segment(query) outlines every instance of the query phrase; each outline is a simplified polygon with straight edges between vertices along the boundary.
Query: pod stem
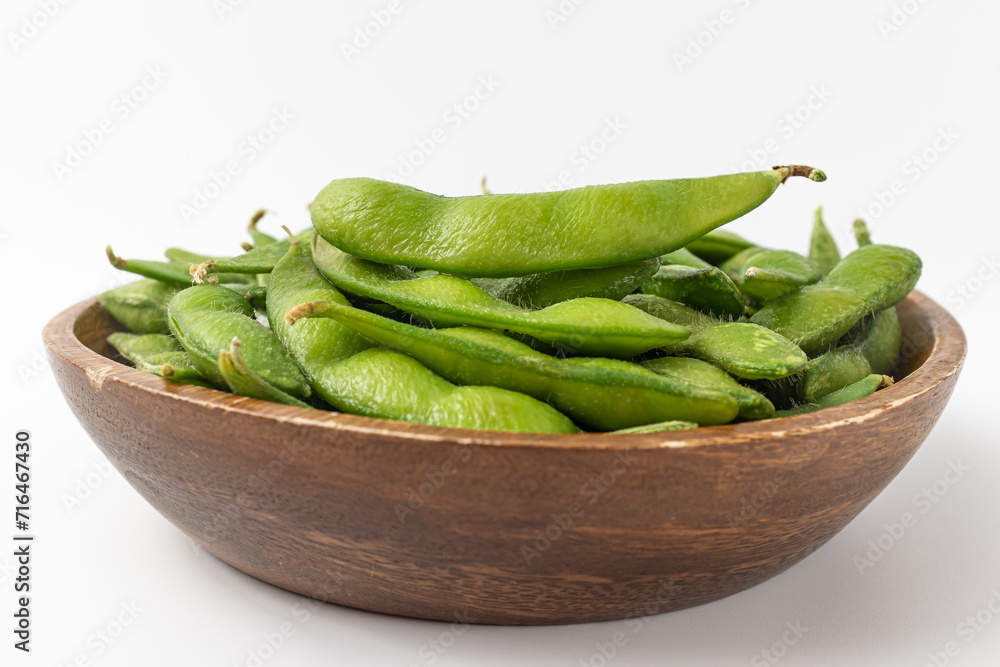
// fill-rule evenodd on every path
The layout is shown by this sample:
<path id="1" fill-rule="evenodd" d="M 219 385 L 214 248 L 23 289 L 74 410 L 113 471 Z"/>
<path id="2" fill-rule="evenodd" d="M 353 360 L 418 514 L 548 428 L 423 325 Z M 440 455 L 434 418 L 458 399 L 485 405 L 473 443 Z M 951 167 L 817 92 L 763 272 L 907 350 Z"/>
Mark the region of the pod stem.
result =
<path id="1" fill-rule="evenodd" d="M 111 245 L 107 245 L 106 248 L 106 254 L 112 266 L 119 269 L 123 270 L 127 267 L 128 261 L 115 255 Z"/>
<path id="2" fill-rule="evenodd" d="M 827 178 L 823 171 L 812 167 L 801 165 L 789 165 L 785 166 L 775 166 L 771 168 L 782 173 L 782 185 L 790 176 L 802 176 L 810 179 L 816 182 L 824 182 Z"/>
<path id="3" fill-rule="evenodd" d="M 248 230 L 251 231 L 256 230 L 258 222 L 269 212 L 265 209 L 259 209 L 251 218 L 248 224 Z"/>
<path id="4" fill-rule="evenodd" d="M 213 273 L 215 264 L 214 260 L 209 260 L 201 264 L 193 264 L 188 268 L 193 280 L 197 284 L 202 284 L 206 282 L 217 285 L 218 279 Z"/>
<path id="5" fill-rule="evenodd" d="M 294 307 L 286 313 L 285 318 L 286 322 L 290 325 L 294 325 L 300 319 L 312 317 L 328 305 L 326 301 L 319 300 L 300 304 Z"/>

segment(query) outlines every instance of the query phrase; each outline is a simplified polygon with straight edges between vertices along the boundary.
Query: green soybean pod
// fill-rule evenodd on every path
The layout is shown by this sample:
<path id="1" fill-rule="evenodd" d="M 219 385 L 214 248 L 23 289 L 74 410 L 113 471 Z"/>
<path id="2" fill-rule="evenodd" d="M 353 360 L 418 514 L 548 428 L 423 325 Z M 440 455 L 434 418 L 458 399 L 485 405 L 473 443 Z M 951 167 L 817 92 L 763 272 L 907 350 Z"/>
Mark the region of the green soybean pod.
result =
<path id="1" fill-rule="evenodd" d="M 658 374 L 670 377 L 679 382 L 686 382 L 726 392 L 733 396 L 739 406 L 738 416 L 743 419 L 752 420 L 768 419 L 775 413 L 774 405 L 760 393 L 740 384 L 727 373 L 710 363 L 693 358 L 677 357 L 662 357 L 642 362 L 643 366 Z"/>
<path id="2" fill-rule="evenodd" d="M 234 337 L 228 350 L 220 350 L 218 358 L 219 371 L 232 392 L 239 395 L 305 408 L 313 407 L 272 385 L 253 371 L 243 356 L 242 347 L 238 339 Z"/>
<path id="3" fill-rule="evenodd" d="M 818 207 L 815 212 L 814 223 L 811 236 L 809 253 L 809 257 L 819 269 L 823 278 L 841 261 L 841 255 L 835 240 L 823 220 L 822 213 L 822 207 Z"/>
<path id="4" fill-rule="evenodd" d="M 332 302 L 310 302 L 296 307 L 285 317 L 293 322 L 299 318 L 328 317 L 343 323 L 383 345 L 410 355 L 447 379 L 458 384 L 484 384 L 521 392 L 546 401 L 585 428 L 602 431 L 621 429 L 662 421 L 683 420 L 706 424 L 718 424 L 730 422 L 738 412 L 737 402 L 727 393 L 674 382 L 637 365 L 618 360 L 598 358 L 556 358 L 541 353 L 498 332 L 470 327 L 426 329 L 396 322 L 370 313 Z"/>
<path id="5" fill-rule="evenodd" d="M 640 291 L 645 294 L 650 294 L 681 303 L 723 318 L 732 319 L 743 317 L 745 310 L 745 300 L 739 288 L 721 269 L 713 266 L 699 269 L 677 264 L 661 266 L 654 276 L 640 287 Z"/>
<path id="6" fill-rule="evenodd" d="M 801 288 L 769 303 L 751 317 L 749 321 L 771 329 L 796 343 L 808 354 L 820 353 L 838 340 L 866 314 L 885 309 L 902 301 L 917 283 L 921 272 L 921 261 L 913 251 L 887 245 L 873 244 L 859 248 L 844 258 L 822 282 Z"/>
<path id="7" fill-rule="evenodd" d="M 687 430 L 697 428 L 698 424 L 692 422 L 672 420 L 672 421 L 661 422 L 611 431 L 610 434 L 635 434 L 650 433 L 667 432 L 681 430 Z"/>
<path id="8" fill-rule="evenodd" d="M 654 295 L 636 294 L 625 297 L 624 302 L 641 309 L 654 316 L 687 327 L 692 333 L 685 342 L 663 348 L 668 354 L 690 356 L 712 363 L 731 375 L 744 379 L 763 379 L 774 380 L 790 376 L 804 369 L 808 363 L 807 355 L 792 342 L 774 331 L 746 322 L 723 322 L 678 303 Z"/>
<path id="9" fill-rule="evenodd" d="M 810 260 L 792 251 L 753 247 L 742 251 L 728 260 L 720 267 L 732 280 L 743 294 L 758 302 L 771 300 L 800 287 L 818 282 L 821 277 L 820 269 Z"/>
<path id="10" fill-rule="evenodd" d="M 854 221 L 853 226 L 854 234 L 859 247 L 870 245 L 873 243 L 872 242 L 869 230 L 864 220 L 859 218 Z"/>
<path id="11" fill-rule="evenodd" d="M 180 265 L 187 270 L 193 264 L 198 264 L 211 258 L 210 256 L 174 247 L 169 247 L 164 252 L 165 257 L 172 263 Z"/>
<path id="12" fill-rule="evenodd" d="M 537 310 L 572 299 L 586 297 L 620 300 L 633 292 L 644 282 L 655 274 L 660 265 L 658 257 L 597 269 L 581 269 L 557 271 L 510 278 L 472 278 L 473 282 L 491 295 L 522 308 Z"/>
<path id="13" fill-rule="evenodd" d="M 174 381 L 205 387 L 211 386 L 195 368 L 187 354 L 173 337 L 165 334 L 133 334 L 118 332 L 108 336 L 108 341 L 119 353 L 139 370 Z"/>
<path id="14" fill-rule="evenodd" d="M 216 274 L 226 273 L 266 274 L 271 272 L 277 262 L 287 253 L 290 246 L 290 239 L 284 239 L 267 245 L 259 247 L 233 258 L 213 258 L 191 267 L 190 271 L 195 283 L 217 283 L 223 280 Z M 311 228 L 294 235 L 294 239 L 301 244 L 308 244 L 314 232 Z"/>
<path id="15" fill-rule="evenodd" d="M 736 234 L 722 229 L 716 229 L 687 244 L 686 249 L 696 256 L 709 263 L 718 266 L 741 251 L 755 245 L 751 242 Z"/>
<path id="16" fill-rule="evenodd" d="M 325 280 L 297 243 L 292 243 L 288 253 L 275 266 L 268 287 L 268 317 L 273 330 L 321 397 L 336 409 L 355 414 L 449 427 L 536 433 L 571 433 L 579 430 L 570 419 L 547 404 L 526 395 L 494 387 L 453 385 L 413 358 L 395 351 L 376 347 L 374 342 L 345 325 L 330 319 L 306 319 L 293 326 L 285 319 L 288 312 L 302 302 L 320 300 L 348 305 L 344 296 Z"/>
<path id="17" fill-rule="evenodd" d="M 706 269 L 712 267 L 713 265 L 699 257 L 686 248 L 681 248 L 670 253 L 664 255 L 660 258 L 662 265 L 678 265 L 690 267 L 696 269 Z"/>
<path id="18" fill-rule="evenodd" d="M 165 334 L 169 332 L 167 321 L 167 303 L 180 288 L 175 285 L 152 279 L 143 279 L 104 292 L 97 297 L 97 302 L 120 323 L 133 332 L 139 334 Z"/>
<path id="19" fill-rule="evenodd" d="M 256 321 L 253 308 L 248 301 L 236 292 L 220 285 L 200 285 L 181 290 L 168 304 L 168 322 L 172 333 L 191 358 L 193 364 L 204 377 L 218 387 L 229 388 L 218 366 L 219 351 L 229 349 L 233 337 L 241 341 L 246 360 L 255 373 L 277 388 L 300 399 L 308 397 L 311 392 L 309 384 L 271 330 Z"/>
<path id="20" fill-rule="evenodd" d="M 366 178 L 335 179 L 316 196 L 311 209 L 314 227 L 329 243 L 357 257 L 382 263 L 415 266 L 471 277 L 507 277 L 567 269 L 598 268 L 659 256 L 677 249 L 764 203 L 789 176 L 804 176 L 816 181 L 826 180 L 821 170 L 792 165 L 765 171 L 711 177 L 650 181 L 592 186 L 557 192 L 442 197 L 402 185 Z"/>
<path id="21" fill-rule="evenodd" d="M 381 264 L 350 256 L 318 237 L 314 241 L 312 254 L 317 268 L 338 288 L 350 293 L 383 301 L 437 327 L 468 325 L 518 332 L 576 354 L 625 358 L 637 355 L 658 347 L 680 342 L 689 336 L 687 329 L 651 316 L 629 305 L 607 299 L 583 298 L 558 303 L 537 311 L 527 311 L 492 296 L 470 281 L 456 276 L 436 275 L 419 278 L 408 268 Z"/>
<path id="22" fill-rule="evenodd" d="M 811 403 L 790 409 L 776 411 L 775 418 L 786 417 L 815 412 L 825 408 L 832 407 L 872 395 L 879 389 L 890 386 L 895 383 L 891 377 L 876 374 L 872 374 L 860 380 L 839 390 L 830 393 Z"/>
<path id="23" fill-rule="evenodd" d="M 811 402 L 827 394 L 860 380 L 870 374 L 887 375 L 892 371 L 901 349 L 902 333 L 896 309 L 891 307 L 861 320 L 842 338 L 837 347 L 812 360 L 798 383 L 798 395 L 801 401 Z"/>

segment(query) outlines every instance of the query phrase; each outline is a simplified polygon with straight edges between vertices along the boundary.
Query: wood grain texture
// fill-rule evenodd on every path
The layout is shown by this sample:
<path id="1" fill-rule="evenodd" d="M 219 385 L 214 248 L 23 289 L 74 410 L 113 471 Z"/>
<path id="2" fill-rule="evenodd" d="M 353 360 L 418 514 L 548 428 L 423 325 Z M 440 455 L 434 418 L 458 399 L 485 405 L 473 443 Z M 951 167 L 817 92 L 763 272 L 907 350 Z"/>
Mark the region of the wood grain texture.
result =
<path id="1" fill-rule="evenodd" d="M 43 333 L 56 379 L 75 415 L 105 455 L 148 502 L 209 552 L 256 578 L 314 598 L 369 610 L 421 618 L 501 624 L 557 624 L 621 618 L 690 607 L 739 592 L 778 574 L 817 549 L 850 522 L 900 471 L 935 424 L 952 392 L 966 353 L 965 335 L 955 320 L 929 298 L 915 292 L 898 307 L 905 336 L 896 385 L 849 404 L 793 418 L 657 434 L 524 435 L 441 428 L 289 407 L 166 381 L 119 363 L 103 339 L 117 326 L 92 298 L 54 317 Z"/>

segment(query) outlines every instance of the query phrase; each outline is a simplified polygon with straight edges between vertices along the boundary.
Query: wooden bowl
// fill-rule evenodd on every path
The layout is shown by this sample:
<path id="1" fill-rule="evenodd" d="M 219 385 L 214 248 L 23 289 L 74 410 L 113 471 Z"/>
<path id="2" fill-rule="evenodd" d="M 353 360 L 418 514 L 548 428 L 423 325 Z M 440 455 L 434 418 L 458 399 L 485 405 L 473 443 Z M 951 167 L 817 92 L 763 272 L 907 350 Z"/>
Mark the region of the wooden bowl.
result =
<path id="1" fill-rule="evenodd" d="M 43 330 L 51 365 L 67 403 L 103 453 L 150 504 L 209 552 L 251 576 L 301 594 L 352 607 L 420 618 L 499 624 L 547 624 L 595 621 L 668 611 L 716 600 L 756 585 L 798 562 L 834 536 L 886 487 L 928 435 L 951 395 L 966 353 L 966 338 L 955 320 L 927 297 L 915 292 L 898 307 L 905 337 L 897 384 L 870 397 L 816 413 L 783 419 L 660 434 L 525 435 L 432 427 L 280 405 L 165 381 L 120 363 L 105 341 L 117 324 L 92 298 L 56 316 Z"/>

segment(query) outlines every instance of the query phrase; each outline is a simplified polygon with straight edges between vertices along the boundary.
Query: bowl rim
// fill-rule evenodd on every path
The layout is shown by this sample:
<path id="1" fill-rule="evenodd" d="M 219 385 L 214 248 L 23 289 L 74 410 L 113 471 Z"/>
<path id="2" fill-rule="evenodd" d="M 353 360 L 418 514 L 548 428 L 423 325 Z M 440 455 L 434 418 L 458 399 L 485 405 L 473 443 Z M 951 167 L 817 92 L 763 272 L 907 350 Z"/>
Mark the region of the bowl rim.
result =
<path id="1" fill-rule="evenodd" d="M 44 326 L 42 336 L 49 353 L 83 372 L 96 390 L 110 381 L 169 400 L 196 403 L 206 408 L 241 413 L 292 424 L 362 434 L 367 433 L 452 446 L 456 444 L 513 448 L 617 451 L 653 449 L 688 449 L 776 439 L 789 434 L 830 429 L 866 421 L 889 409 L 902 405 L 931 390 L 960 371 L 967 353 L 966 337 L 959 323 L 944 308 L 922 293 L 913 290 L 906 300 L 923 315 L 930 325 L 931 348 L 925 361 L 904 378 L 868 397 L 811 413 L 775 419 L 656 433 L 626 434 L 590 433 L 566 434 L 538 434 L 479 430 L 437 426 L 283 405 L 207 388 L 173 382 L 125 365 L 92 350 L 77 338 L 74 331 L 78 319 L 97 304 L 97 297 L 85 299 L 59 313 Z"/>

